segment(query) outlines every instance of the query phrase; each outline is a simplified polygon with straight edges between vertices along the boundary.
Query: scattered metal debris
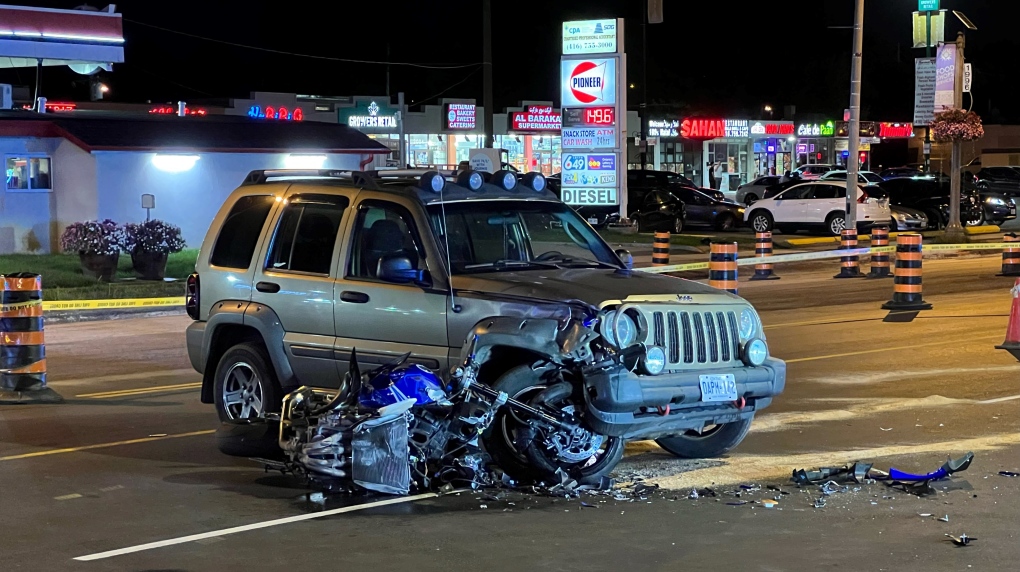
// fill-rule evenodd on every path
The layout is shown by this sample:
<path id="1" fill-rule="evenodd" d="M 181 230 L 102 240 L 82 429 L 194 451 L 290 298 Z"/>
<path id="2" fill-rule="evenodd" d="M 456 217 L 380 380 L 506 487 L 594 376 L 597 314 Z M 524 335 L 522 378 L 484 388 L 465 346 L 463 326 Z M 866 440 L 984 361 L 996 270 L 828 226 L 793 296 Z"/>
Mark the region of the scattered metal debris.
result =
<path id="1" fill-rule="evenodd" d="M 814 501 L 814 508 L 824 508 L 826 505 L 826 500 L 824 497 L 820 497 Z"/>
<path id="2" fill-rule="evenodd" d="M 1020 477 L 1020 473 L 1009 471 L 1000 471 L 998 474 L 1002 476 L 1009 477 Z"/>
<path id="3" fill-rule="evenodd" d="M 699 499 L 699 494 L 697 490 L 698 489 L 692 489 L 687 498 L 691 500 L 695 500 Z"/>
<path id="4" fill-rule="evenodd" d="M 740 501 L 736 501 L 728 502 L 727 505 L 732 506 L 742 506 L 750 503 L 747 501 L 742 500 Z"/>
<path id="5" fill-rule="evenodd" d="M 937 519 L 937 520 L 941 522 L 949 522 L 949 516 L 947 515 L 944 516 Z"/>
<path id="6" fill-rule="evenodd" d="M 969 544 L 978 539 L 975 537 L 969 537 L 965 534 L 962 534 L 958 537 L 948 534 L 944 535 L 957 546 L 960 547 L 964 547 L 969 546 Z"/>

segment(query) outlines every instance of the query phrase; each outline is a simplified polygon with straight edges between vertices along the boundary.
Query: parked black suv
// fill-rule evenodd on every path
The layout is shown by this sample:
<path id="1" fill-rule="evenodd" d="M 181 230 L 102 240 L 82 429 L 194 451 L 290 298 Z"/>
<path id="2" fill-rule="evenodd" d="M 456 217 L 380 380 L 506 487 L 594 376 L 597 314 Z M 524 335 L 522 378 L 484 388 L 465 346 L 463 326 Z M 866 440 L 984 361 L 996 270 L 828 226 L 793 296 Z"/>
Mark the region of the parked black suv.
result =
<path id="1" fill-rule="evenodd" d="M 930 229 L 944 228 L 949 220 L 950 179 L 943 177 L 901 177 L 885 181 L 878 186 L 889 195 L 890 204 L 921 210 L 927 215 Z M 1012 200 L 1000 194 L 991 192 L 979 192 L 969 185 L 965 185 L 961 193 L 961 222 L 966 226 L 973 226 L 986 223 L 997 224 L 1016 218 L 1016 208 Z"/>
<path id="2" fill-rule="evenodd" d="M 671 198 L 667 195 L 672 191 L 697 188 L 693 182 L 682 175 L 673 172 L 633 169 L 627 171 L 628 201 L 628 217 L 637 220 L 641 230 L 668 230 L 674 233 L 679 233 L 685 225 L 685 212 L 682 198 L 674 194 Z M 575 210 L 595 228 L 601 228 L 619 221 L 619 206 L 574 206 Z M 547 179 L 551 191 L 561 197 L 561 177 L 557 174 Z M 652 203 L 646 204 L 646 196 L 655 191 L 662 191 L 668 193 L 656 199 L 661 199 L 653 209 Z M 723 199 L 724 195 L 717 191 L 706 189 L 710 196 L 717 200 Z"/>
<path id="3" fill-rule="evenodd" d="M 1020 196 L 1020 172 L 1011 167 L 1005 166 L 980 168 L 975 175 L 972 171 L 965 171 L 963 179 L 969 183 L 968 175 L 972 175 L 973 184 L 979 191 L 991 191 L 1001 193 L 1011 197 Z"/>

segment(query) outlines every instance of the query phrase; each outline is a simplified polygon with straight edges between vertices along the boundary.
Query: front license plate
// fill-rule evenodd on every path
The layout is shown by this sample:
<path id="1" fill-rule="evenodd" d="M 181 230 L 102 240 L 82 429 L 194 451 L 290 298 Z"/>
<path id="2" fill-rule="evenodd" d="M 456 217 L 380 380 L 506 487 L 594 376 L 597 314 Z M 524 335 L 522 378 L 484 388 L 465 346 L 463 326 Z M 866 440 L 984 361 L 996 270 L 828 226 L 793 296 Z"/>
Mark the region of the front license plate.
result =
<path id="1" fill-rule="evenodd" d="M 713 402 L 736 401 L 738 397 L 734 374 L 724 374 L 722 375 L 700 375 L 700 383 L 703 402 Z"/>
<path id="2" fill-rule="evenodd" d="M 594 217 L 589 217 L 588 220 L 589 224 L 598 224 L 598 219 Z"/>
<path id="3" fill-rule="evenodd" d="M 1016 207 L 1011 207 L 1010 210 L 1010 215 L 1014 216 L 1017 214 Z"/>

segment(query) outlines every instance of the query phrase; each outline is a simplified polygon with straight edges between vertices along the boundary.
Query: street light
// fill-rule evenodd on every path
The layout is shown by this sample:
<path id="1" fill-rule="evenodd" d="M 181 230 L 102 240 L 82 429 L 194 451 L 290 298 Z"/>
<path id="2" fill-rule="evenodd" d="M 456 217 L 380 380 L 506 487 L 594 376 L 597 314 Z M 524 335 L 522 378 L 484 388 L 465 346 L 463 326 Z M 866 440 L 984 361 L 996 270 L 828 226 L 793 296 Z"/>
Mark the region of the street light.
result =
<path id="1" fill-rule="evenodd" d="M 768 114 L 769 118 L 773 118 L 773 108 L 771 105 L 767 104 L 764 107 L 764 112 Z"/>

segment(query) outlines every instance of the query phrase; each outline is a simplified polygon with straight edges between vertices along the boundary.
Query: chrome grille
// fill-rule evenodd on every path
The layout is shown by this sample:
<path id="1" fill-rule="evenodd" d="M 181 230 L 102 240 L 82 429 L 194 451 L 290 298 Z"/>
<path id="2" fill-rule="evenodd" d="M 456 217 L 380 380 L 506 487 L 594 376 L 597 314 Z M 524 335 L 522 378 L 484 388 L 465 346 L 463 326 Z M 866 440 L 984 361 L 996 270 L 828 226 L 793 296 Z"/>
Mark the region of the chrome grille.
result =
<path id="1" fill-rule="evenodd" d="M 665 348 L 668 362 L 667 370 L 680 369 L 685 366 L 692 367 L 711 367 L 724 366 L 739 360 L 739 337 L 737 331 L 737 319 L 735 311 L 721 311 L 711 312 L 670 310 L 650 312 L 652 327 L 650 341 Z"/>

